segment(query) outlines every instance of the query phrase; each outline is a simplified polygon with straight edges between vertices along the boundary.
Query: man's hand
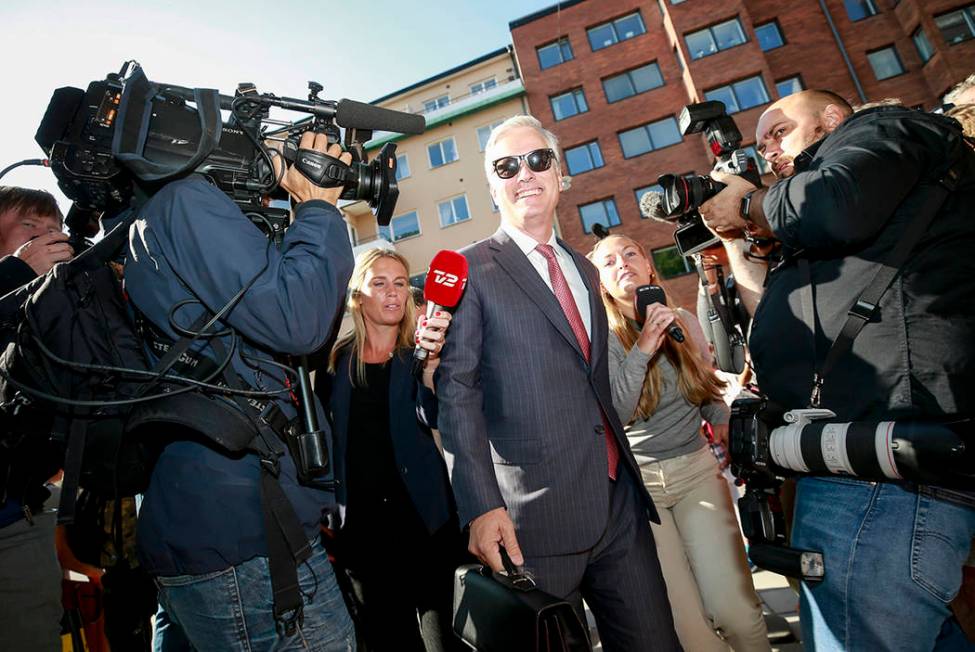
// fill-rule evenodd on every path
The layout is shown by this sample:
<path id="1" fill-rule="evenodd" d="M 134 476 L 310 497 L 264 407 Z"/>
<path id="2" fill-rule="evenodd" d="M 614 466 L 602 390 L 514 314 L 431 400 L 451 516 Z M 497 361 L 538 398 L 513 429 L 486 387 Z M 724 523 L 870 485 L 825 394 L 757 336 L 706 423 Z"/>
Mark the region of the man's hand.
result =
<path id="1" fill-rule="evenodd" d="M 319 199 L 335 205 L 343 191 L 343 187 L 336 187 L 322 188 L 313 183 L 294 166 L 289 166 L 280 185 L 288 191 L 296 203 Z M 338 159 L 347 164 L 351 163 L 351 154 L 347 152 L 343 153 L 340 146 L 336 144 L 328 146 L 327 135 L 311 132 L 305 132 L 301 137 L 299 149 L 310 149 L 327 154 Z M 275 164 L 275 171 L 277 175 L 284 160 L 281 156 L 275 156 L 273 160 Z"/>
<path id="2" fill-rule="evenodd" d="M 68 235 L 62 232 L 51 231 L 30 240 L 19 247 L 13 254 L 31 267 L 38 276 L 45 274 L 57 263 L 69 260 L 74 256 L 73 248 L 67 243 Z"/>
<path id="3" fill-rule="evenodd" d="M 707 227 L 719 237 L 723 239 L 733 239 L 742 237 L 748 226 L 740 214 L 741 201 L 745 194 L 757 188 L 741 177 L 714 170 L 711 174 L 712 178 L 723 183 L 727 186 L 716 195 L 701 205 L 699 211 Z"/>
<path id="4" fill-rule="evenodd" d="M 503 545 L 515 565 L 524 565 L 524 559 L 516 538 L 513 523 L 504 507 L 499 507 L 483 514 L 473 520 L 470 526 L 469 551 L 493 571 L 500 571 L 504 569 L 499 550 L 499 545 Z"/>

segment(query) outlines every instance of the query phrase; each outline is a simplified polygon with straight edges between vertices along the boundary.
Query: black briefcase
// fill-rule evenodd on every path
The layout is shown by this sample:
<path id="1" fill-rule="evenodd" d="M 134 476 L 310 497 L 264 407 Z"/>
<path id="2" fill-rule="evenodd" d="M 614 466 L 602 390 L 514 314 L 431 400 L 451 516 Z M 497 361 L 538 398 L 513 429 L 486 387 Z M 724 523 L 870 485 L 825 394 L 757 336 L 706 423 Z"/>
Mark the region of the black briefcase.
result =
<path id="1" fill-rule="evenodd" d="M 530 573 L 514 566 L 502 548 L 502 556 L 507 572 L 494 574 L 487 567 L 477 564 L 461 566 L 455 572 L 453 604 L 453 631 L 466 643 L 479 652 L 589 652 L 591 648 L 586 628 L 570 604 L 538 589 Z"/>

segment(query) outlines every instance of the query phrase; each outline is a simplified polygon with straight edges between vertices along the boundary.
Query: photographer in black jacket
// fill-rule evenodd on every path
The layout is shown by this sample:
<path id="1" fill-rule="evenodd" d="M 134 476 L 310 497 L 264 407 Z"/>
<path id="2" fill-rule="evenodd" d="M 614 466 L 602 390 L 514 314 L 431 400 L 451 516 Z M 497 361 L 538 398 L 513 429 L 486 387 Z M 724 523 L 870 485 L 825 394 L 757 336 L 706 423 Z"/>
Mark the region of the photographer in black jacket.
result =
<path id="1" fill-rule="evenodd" d="M 700 208 L 706 222 L 725 242 L 742 296 L 754 316 L 749 345 L 760 385 L 769 398 L 788 410 L 809 406 L 814 377 L 855 303 L 910 224 L 924 213 L 923 205 L 952 168 L 960 176 L 915 246 L 852 346 L 824 376 L 820 405 L 836 413 L 838 421 L 870 421 L 961 414 L 975 403 L 975 163 L 954 120 L 897 106 L 882 106 L 854 113 L 843 99 L 827 91 L 804 91 L 775 102 L 761 115 L 756 131 L 757 147 L 780 180 L 770 188 L 757 190 L 737 176 L 714 175 L 729 186 Z M 792 546 L 823 551 L 826 573 L 822 583 L 802 585 L 801 620 L 807 649 L 889 650 L 929 650 L 938 645 L 965 645 L 947 605 L 958 591 L 975 529 L 975 495 L 904 483 L 869 483 L 850 478 L 806 476 L 799 480 Z M 772 236 L 781 243 L 784 261 L 769 272 L 763 261 L 750 256 L 745 235 Z"/>
<path id="2" fill-rule="evenodd" d="M 36 464 L 44 454 L 34 446 L 16 445 L 7 439 L 11 433 L 4 428 L 0 436 L 0 584 L 0 640 L 12 650 L 60 650 L 61 586 L 61 569 L 56 558 L 54 540 L 55 518 L 53 513 L 42 513 L 43 502 L 50 495 L 43 483 L 57 468 L 47 473 Z M 0 296 L 12 291 L 50 270 L 56 263 L 68 260 L 74 255 L 66 236 L 61 230 L 62 215 L 53 196 L 44 191 L 9 186 L 0 188 Z M 4 346 L 14 333 L 6 327 L 1 334 Z"/>

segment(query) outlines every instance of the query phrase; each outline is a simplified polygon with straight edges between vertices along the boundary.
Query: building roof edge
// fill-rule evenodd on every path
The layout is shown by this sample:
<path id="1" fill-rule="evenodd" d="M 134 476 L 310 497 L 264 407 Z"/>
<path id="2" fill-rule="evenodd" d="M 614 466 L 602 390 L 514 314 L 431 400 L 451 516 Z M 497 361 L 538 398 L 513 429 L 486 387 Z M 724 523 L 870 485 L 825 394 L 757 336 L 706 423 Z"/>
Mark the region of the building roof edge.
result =
<path id="1" fill-rule="evenodd" d="M 458 72 L 464 69 L 478 64 L 503 54 L 512 52 L 512 46 L 509 44 L 464 63 L 412 84 L 371 101 L 370 104 L 375 105 L 433 82 Z"/>
<path id="2" fill-rule="evenodd" d="M 583 0 L 563 0 L 553 5 L 509 22 L 509 29 L 512 30 L 519 27 L 556 12 L 562 9 L 566 9 L 585 1 Z"/>

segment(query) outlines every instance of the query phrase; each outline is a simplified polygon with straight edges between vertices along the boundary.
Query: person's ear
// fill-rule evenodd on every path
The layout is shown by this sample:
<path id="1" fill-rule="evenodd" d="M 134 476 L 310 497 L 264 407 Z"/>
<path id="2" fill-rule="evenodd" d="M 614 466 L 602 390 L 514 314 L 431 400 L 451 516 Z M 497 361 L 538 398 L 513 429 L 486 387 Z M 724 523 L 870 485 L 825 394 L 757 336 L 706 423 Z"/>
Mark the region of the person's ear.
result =
<path id="1" fill-rule="evenodd" d="M 845 120 L 846 116 L 842 109 L 838 106 L 834 104 L 827 105 L 823 111 L 823 121 L 827 131 L 831 132 L 834 130 Z"/>

